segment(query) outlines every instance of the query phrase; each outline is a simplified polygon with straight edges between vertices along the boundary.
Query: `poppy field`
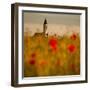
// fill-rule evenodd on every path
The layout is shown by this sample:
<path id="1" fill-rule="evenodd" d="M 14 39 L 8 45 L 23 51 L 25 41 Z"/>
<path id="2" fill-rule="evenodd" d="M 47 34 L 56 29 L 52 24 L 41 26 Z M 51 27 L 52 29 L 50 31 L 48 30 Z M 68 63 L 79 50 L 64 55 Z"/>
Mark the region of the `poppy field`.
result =
<path id="1" fill-rule="evenodd" d="M 28 35 L 24 35 L 24 77 L 31 77 L 48 76 L 56 76 L 73 75 L 79 75 L 80 73 L 80 38 L 79 34 L 75 33 L 70 34 L 72 35 L 67 35 L 59 36 L 55 35 L 49 36 L 40 35 L 32 36 Z"/>

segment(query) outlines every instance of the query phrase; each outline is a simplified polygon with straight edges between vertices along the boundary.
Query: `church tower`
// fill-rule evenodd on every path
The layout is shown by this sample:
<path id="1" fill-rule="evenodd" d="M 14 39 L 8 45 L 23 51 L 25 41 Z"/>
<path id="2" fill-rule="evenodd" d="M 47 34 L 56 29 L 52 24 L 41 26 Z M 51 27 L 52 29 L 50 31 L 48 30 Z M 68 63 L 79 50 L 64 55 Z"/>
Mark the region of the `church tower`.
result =
<path id="1" fill-rule="evenodd" d="M 45 35 L 47 28 L 47 20 L 45 18 L 43 26 L 43 34 Z"/>

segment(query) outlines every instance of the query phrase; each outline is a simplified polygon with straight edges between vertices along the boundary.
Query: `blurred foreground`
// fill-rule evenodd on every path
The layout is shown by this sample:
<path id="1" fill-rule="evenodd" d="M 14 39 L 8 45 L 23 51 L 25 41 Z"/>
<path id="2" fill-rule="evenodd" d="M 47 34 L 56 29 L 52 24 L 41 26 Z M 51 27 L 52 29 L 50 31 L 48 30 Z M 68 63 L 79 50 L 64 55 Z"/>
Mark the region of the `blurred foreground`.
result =
<path id="1" fill-rule="evenodd" d="M 48 36 L 41 35 L 31 36 L 33 37 L 26 35 L 24 37 L 24 77 L 29 77 L 46 76 L 55 76 L 60 75 L 58 76 L 63 75 L 61 76 L 66 75 L 79 75 L 80 73 L 80 39 L 79 35 L 74 33 L 75 34 L 73 34 L 69 36 L 63 35 L 65 36 L 55 36 L 57 35 L 50 36 L 46 35 Z"/>

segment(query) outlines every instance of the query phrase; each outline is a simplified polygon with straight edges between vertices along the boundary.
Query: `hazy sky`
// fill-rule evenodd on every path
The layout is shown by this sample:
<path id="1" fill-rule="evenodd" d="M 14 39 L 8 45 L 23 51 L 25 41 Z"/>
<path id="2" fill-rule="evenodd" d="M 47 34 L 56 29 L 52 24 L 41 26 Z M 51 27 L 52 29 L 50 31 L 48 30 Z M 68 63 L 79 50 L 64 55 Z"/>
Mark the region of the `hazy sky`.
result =
<path id="1" fill-rule="evenodd" d="M 49 13 L 45 13 L 31 12 L 24 12 L 24 23 L 28 23 L 37 24 L 43 24 L 45 17 L 47 20 L 48 24 L 58 24 L 71 25 L 78 25 L 79 27 L 80 23 L 80 15 L 70 14 L 61 14 Z"/>
<path id="2" fill-rule="evenodd" d="M 69 33 L 79 33 L 80 31 L 80 15 L 70 14 L 62 14 L 58 13 L 60 14 L 50 13 L 45 13 L 31 12 L 24 12 L 24 31 L 30 33 L 31 37 L 32 36 L 36 33 L 39 32 L 39 33 L 43 32 L 43 24 L 46 17 L 48 25 L 47 28 L 46 33 L 50 34 L 48 35 L 52 35 L 56 34 L 61 36 L 66 34 Z"/>

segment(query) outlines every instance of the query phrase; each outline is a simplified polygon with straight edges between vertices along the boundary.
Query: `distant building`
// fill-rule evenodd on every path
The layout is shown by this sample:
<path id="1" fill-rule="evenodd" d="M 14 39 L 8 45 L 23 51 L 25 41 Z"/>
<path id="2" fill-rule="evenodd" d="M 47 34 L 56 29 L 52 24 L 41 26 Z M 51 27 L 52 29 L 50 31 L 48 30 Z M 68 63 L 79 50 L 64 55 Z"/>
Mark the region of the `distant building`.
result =
<path id="1" fill-rule="evenodd" d="M 43 34 L 45 35 L 47 28 L 47 20 L 45 18 L 43 26 Z"/>
<path id="2" fill-rule="evenodd" d="M 39 32 L 35 33 L 34 37 L 35 36 L 42 36 L 40 35 L 45 36 L 47 28 L 47 20 L 45 18 L 43 25 L 43 32 L 41 33 L 37 33 Z"/>

